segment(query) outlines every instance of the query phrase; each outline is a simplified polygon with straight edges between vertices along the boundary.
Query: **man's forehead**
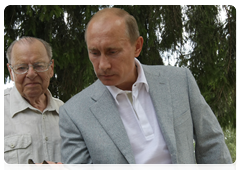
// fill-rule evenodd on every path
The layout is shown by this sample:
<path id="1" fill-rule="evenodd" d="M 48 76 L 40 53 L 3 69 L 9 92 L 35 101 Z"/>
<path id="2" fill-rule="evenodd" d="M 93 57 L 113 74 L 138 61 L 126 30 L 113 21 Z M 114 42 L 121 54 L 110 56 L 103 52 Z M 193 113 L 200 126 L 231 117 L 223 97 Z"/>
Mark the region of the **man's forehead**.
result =
<path id="1" fill-rule="evenodd" d="M 118 40 L 119 41 L 124 40 L 128 38 L 129 38 L 127 34 L 126 30 L 124 26 L 121 26 L 121 21 L 117 21 L 114 23 L 107 24 L 102 24 L 100 25 L 96 23 L 93 24 L 91 28 L 87 31 L 87 39 L 91 40 L 92 39 L 98 40 L 97 39 L 101 40 L 102 38 L 112 40 L 110 39 L 117 38 Z"/>
<path id="2" fill-rule="evenodd" d="M 22 59 L 20 58 L 22 57 L 39 56 L 39 58 L 41 58 L 47 56 L 47 52 L 44 46 L 41 41 L 36 40 L 29 42 L 31 41 L 22 41 L 22 40 L 16 43 L 15 43 L 12 49 L 12 62 L 16 60 Z"/>
<path id="3" fill-rule="evenodd" d="M 114 38 L 110 36 L 108 37 L 106 37 L 102 38 L 104 37 L 96 38 L 96 37 L 87 42 L 88 49 L 91 50 L 89 49 L 93 50 L 101 48 L 108 49 L 114 49 L 118 48 L 124 44 L 130 42 L 129 38 L 127 37 L 118 37 Z"/>
<path id="4" fill-rule="evenodd" d="M 31 41 L 24 39 L 21 40 L 15 43 L 13 47 L 12 46 L 12 51 L 20 50 L 24 47 L 34 48 L 33 47 L 33 45 L 35 49 L 44 48 L 45 48 L 43 44 L 38 40 L 32 39 Z"/>

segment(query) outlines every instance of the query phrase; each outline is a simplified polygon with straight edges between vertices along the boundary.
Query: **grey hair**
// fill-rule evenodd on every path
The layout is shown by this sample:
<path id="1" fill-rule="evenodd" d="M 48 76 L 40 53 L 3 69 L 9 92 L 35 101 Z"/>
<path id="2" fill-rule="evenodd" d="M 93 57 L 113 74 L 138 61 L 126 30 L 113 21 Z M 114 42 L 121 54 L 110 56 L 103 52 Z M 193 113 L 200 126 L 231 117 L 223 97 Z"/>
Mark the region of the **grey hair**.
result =
<path id="1" fill-rule="evenodd" d="M 13 47 L 16 43 L 22 43 L 26 42 L 30 44 L 31 43 L 37 40 L 41 42 L 44 46 L 46 50 L 48 56 L 51 61 L 52 57 L 52 46 L 51 48 L 50 44 L 43 40 L 39 38 L 33 37 L 25 36 L 23 37 L 22 37 L 19 39 L 12 42 L 10 46 L 9 46 L 7 50 L 6 57 L 8 59 L 8 63 L 11 64 L 12 51 Z"/>

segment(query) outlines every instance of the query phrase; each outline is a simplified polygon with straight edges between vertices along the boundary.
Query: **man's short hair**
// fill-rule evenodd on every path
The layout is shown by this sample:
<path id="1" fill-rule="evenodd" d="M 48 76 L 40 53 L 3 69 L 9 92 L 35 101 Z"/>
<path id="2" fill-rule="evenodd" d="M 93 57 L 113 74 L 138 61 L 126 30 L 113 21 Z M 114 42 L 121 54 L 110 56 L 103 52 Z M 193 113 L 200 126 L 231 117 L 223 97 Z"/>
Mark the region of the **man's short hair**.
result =
<path id="1" fill-rule="evenodd" d="M 96 18 L 96 17 L 101 15 L 102 14 L 106 12 L 111 12 L 116 15 L 125 19 L 126 27 L 127 27 L 126 32 L 127 36 L 128 36 L 131 43 L 131 44 L 135 43 L 135 42 L 139 36 L 140 36 L 138 27 L 136 19 L 134 17 L 124 10 L 119 8 L 106 8 L 104 9 L 99 11 L 95 14 L 93 16 L 88 23 L 86 27 L 85 36 L 85 40 L 87 43 L 86 38 L 87 30 L 88 26 L 92 19 Z"/>
<path id="2" fill-rule="evenodd" d="M 12 51 L 13 47 L 16 43 L 29 43 L 29 44 L 37 40 L 41 42 L 44 46 L 46 50 L 48 56 L 51 61 L 52 57 L 52 49 L 50 45 L 45 41 L 39 38 L 32 37 L 26 36 L 22 37 L 20 39 L 13 41 L 7 50 L 6 56 L 8 60 L 8 63 L 11 64 Z"/>

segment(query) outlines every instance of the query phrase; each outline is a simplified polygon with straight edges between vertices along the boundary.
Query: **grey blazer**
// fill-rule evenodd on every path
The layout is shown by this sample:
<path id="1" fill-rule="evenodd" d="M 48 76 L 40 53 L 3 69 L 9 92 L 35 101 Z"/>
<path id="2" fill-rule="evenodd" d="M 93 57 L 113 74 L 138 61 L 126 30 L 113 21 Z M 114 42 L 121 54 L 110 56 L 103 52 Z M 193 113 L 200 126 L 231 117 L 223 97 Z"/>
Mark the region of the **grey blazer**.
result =
<path id="1" fill-rule="evenodd" d="M 215 116 L 208 105 L 205 101 L 200 92 L 194 78 L 188 69 L 168 66 L 147 66 L 143 65 L 145 75 L 150 88 L 150 93 L 157 116 L 160 127 L 170 153 L 172 163 L 176 164 L 211 163 L 232 163 L 231 157 L 224 140 L 224 136 L 220 126 Z M 73 97 L 62 106 L 60 108 L 60 131 L 62 139 L 62 146 L 61 154 L 63 163 L 72 164 L 88 163 L 103 164 L 125 164 L 127 163 L 134 164 L 135 160 L 128 137 L 118 111 L 114 100 L 111 94 L 101 81 L 97 80 L 96 82 Z M 195 140 L 195 149 L 192 141 Z"/>

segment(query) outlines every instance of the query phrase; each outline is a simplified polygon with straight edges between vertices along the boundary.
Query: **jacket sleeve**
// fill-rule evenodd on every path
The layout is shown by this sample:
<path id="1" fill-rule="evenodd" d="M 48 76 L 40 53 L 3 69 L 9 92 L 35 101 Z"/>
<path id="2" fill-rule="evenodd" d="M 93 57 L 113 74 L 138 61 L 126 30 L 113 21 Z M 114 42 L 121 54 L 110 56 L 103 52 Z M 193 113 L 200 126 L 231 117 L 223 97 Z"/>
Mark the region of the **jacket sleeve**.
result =
<path id="1" fill-rule="evenodd" d="M 75 126 L 74 122 L 69 116 L 66 109 L 65 110 L 64 105 L 60 107 L 59 122 L 60 134 L 62 139 L 61 150 L 61 155 L 62 163 L 67 164 L 87 164 L 92 163 L 92 161 L 88 150 L 86 146 L 85 142 L 82 137 L 80 130 Z"/>
<path id="2" fill-rule="evenodd" d="M 192 117 L 194 130 L 195 142 L 195 154 L 196 160 L 198 164 L 224 164 L 233 163 L 228 149 L 225 143 L 224 135 L 221 128 L 219 123 L 216 117 L 207 103 L 201 94 L 196 82 L 193 76 L 187 68 L 186 71 L 188 81 L 189 97 L 190 106 Z"/>

